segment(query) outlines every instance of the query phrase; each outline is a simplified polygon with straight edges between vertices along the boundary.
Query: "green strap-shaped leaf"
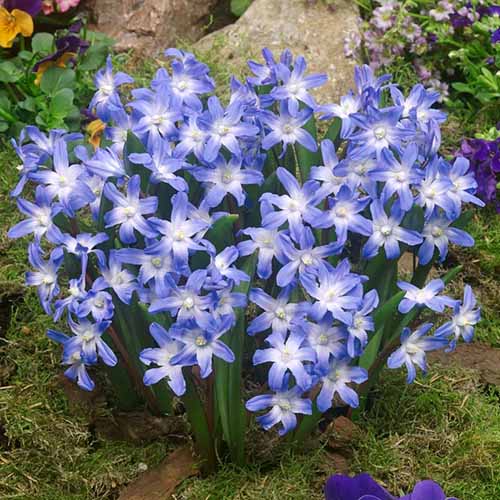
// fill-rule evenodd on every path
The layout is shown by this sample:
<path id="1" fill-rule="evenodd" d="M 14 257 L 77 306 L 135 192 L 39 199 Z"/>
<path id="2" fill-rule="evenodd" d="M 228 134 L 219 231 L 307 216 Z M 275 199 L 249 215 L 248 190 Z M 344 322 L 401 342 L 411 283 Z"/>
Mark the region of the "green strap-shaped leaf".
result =
<path id="1" fill-rule="evenodd" d="M 332 122 L 327 131 L 325 135 L 325 139 L 329 139 L 334 143 L 335 149 L 337 149 L 342 139 L 340 137 L 340 133 L 342 125 L 342 121 L 339 117 L 335 117 Z"/>
<path id="2" fill-rule="evenodd" d="M 310 171 L 312 166 L 316 166 L 322 163 L 320 151 L 310 151 L 298 143 L 296 145 L 296 149 L 299 167 L 300 177 L 302 182 L 306 182 L 309 178 Z M 317 143 L 317 132 L 314 114 L 303 127 L 306 131 L 310 133 Z"/>
<path id="3" fill-rule="evenodd" d="M 141 189 L 143 192 L 147 192 L 149 181 L 149 179 L 151 172 L 141 165 L 135 164 L 129 160 L 129 155 L 136 153 L 145 153 L 146 151 L 144 145 L 140 140 L 133 132 L 129 131 L 127 137 L 124 148 L 123 157 L 124 165 L 126 173 L 130 176 L 137 174 L 139 174 L 141 179 Z"/>
<path id="4" fill-rule="evenodd" d="M 244 463 L 244 444 L 246 415 L 241 393 L 243 353 L 246 332 L 245 307 L 238 310 L 236 323 L 233 329 L 222 337 L 222 341 L 226 343 L 235 355 L 235 361 L 229 364 L 217 358 L 214 360 L 215 370 L 215 385 L 217 410 L 220 417 L 224 438 L 228 444 L 232 460 L 239 465 Z M 241 269 L 250 276 L 250 281 L 241 283 L 234 291 L 248 295 L 250 284 L 253 279 L 258 257 L 254 254 L 247 258 Z"/>
<path id="5" fill-rule="evenodd" d="M 229 246 L 233 246 L 235 242 L 234 237 L 234 225 L 239 217 L 237 214 L 230 214 L 230 215 L 222 217 L 216 221 L 206 233 L 205 238 L 214 244 L 218 252 L 220 252 Z"/>
<path id="6" fill-rule="evenodd" d="M 139 354 L 144 348 L 154 346 L 154 342 L 149 334 L 149 325 L 158 319 L 142 309 L 138 303 L 135 296 L 130 305 L 123 304 L 113 292 L 113 300 L 115 307 L 115 314 L 113 320 L 113 324 L 120 340 L 128 353 L 128 362 L 135 371 L 136 375 L 135 384 L 142 383 L 142 378 L 148 367 L 141 362 L 139 358 Z M 172 395 L 166 382 L 163 380 L 148 388 L 142 384 L 137 387 L 138 392 L 143 394 L 150 407 L 153 412 L 161 414 L 166 414 L 171 413 Z"/>
<path id="7" fill-rule="evenodd" d="M 213 437 L 210 432 L 206 413 L 194 383 L 192 379 L 192 375 L 189 368 L 184 368 L 183 370 L 186 383 L 186 392 L 181 398 L 186 410 L 187 416 L 190 423 L 192 432 L 194 436 L 195 444 L 198 454 L 206 461 L 203 465 L 207 472 L 214 472 L 216 463 L 216 457 Z"/>

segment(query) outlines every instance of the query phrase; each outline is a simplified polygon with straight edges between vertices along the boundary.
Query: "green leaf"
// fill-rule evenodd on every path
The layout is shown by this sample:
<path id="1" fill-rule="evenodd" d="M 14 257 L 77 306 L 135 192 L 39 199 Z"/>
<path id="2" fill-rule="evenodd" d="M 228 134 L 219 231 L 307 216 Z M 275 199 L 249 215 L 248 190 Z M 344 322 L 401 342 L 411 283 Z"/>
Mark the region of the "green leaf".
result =
<path id="1" fill-rule="evenodd" d="M 12 60 L 8 60 L 0 63 L 0 82 L 8 83 L 12 83 L 16 82 L 22 78 L 23 74 L 22 64 L 15 64 Z"/>
<path id="2" fill-rule="evenodd" d="M 229 364 L 217 357 L 214 361 L 216 375 L 215 380 L 216 402 L 218 412 L 221 421 L 224 438 L 228 444 L 232 460 L 236 463 L 242 465 L 244 458 L 245 412 L 241 390 L 244 343 L 246 332 L 246 322 L 245 317 L 246 307 L 238 310 L 236 323 L 232 330 L 224 335 L 221 339 L 233 352 L 235 356 L 235 361 Z M 235 291 L 247 295 L 254 275 L 257 263 L 257 255 L 253 254 L 246 259 L 241 269 L 250 276 L 250 281 L 241 283 L 238 287 L 235 287 Z"/>
<path id="3" fill-rule="evenodd" d="M 19 102 L 18 104 L 19 108 L 34 113 L 37 111 L 36 100 L 32 97 L 28 97 L 24 100 Z"/>
<path id="4" fill-rule="evenodd" d="M 195 440 L 195 446 L 199 455 L 205 460 L 205 467 L 209 473 L 215 469 L 216 461 L 216 457 L 213 437 L 208 426 L 206 413 L 188 367 L 183 370 L 186 382 L 186 392 L 181 398 L 186 410 L 187 415 Z"/>
<path id="5" fill-rule="evenodd" d="M 301 179 L 304 184 L 309 178 L 310 171 L 312 166 L 319 165 L 321 164 L 321 156 L 319 151 L 312 152 L 301 145 L 297 143 L 296 148 Z M 304 126 L 303 129 L 304 129 L 311 134 L 315 141 L 317 141 L 317 134 L 314 114 Z"/>
<path id="6" fill-rule="evenodd" d="M 62 89 L 71 88 L 74 86 L 76 76 L 74 71 L 70 69 L 51 67 L 43 74 L 40 85 L 40 88 L 46 95 L 53 96 Z"/>
<path id="7" fill-rule="evenodd" d="M 342 125 L 342 121 L 339 117 L 335 117 L 332 122 L 327 131 L 325 135 L 325 139 L 330 139 L 334 144 L 336 150 L 341 140 L 340 133 Z"/>
<path id="8" fill-rule="evenodd" d="M 49 106 L 49 110 L 51 114 L 55 117 L 65 117 L 72 111 L 73 107 L 74 94 L 72 90 L 68 88 L 63 88 L 53 95 Z"/>
<path id="9" fill-rule="evenodd" d="M 104 65 L 107 56 L 109 52 L 110 47 L 113 42 L 109 39 L 106 41 L 96 42 L 91 45 L 81 58 L 78 65 L 78 69 L 85 71 L 93 71 L 98 69 Z"/>
<path id="10" fill-rule="evenodd" d="M 42 53 L 46 54 L 51 53 L 54 45 L 54 38 L 53 34 L 41 32 L 34 35 L 31 42 L 32 48 L 33 53 Z"/>
<path id="11" fill-rule="evenodd" d="M 248 8 L 252 2 L 252 0 L 231 0 L 230 7 L 232 14 L 238 17 L 242 16 L 244 13 Z"/>
<path id="12" fill-rule="evenodd" d="M 205 238 L 206 239 L 214 244 L 218 253 L 222 251 L 226 247 L 234 245 L 234 225 L 239 217 L 237 214 L 231 214 L 226 216 L 219 218 L 206 233 Z"/>
<path id="13" fill-rule="evenodd" d="M 139 173 L 141 180 L 141 190 L 146 193 L 149 183 L 150 171 L 146 169 L 143 165 L 136 164 L 130 161 L 129 156 L 134 153 L 145 153 L 146 150 L 142 142 L 133 132 L 129 131 L 127 135 L 127 139 L 125 143 L 123 156 L 124 166 L 127 174 L 131 176 Z"/>

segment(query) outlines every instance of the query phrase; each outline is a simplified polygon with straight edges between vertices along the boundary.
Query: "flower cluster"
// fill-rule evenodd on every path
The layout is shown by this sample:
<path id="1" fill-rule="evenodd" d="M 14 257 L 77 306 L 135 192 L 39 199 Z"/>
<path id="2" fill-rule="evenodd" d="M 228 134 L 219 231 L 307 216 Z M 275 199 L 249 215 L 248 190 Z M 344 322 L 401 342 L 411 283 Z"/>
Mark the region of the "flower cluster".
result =
<path id="1" fill-rule="evenodd" d="M 111 367 L 118 362 L 113 350 L 139 358 L 145 366 L 144 383 L 149 386 L 164 379 L 177 396 L 185 394 L 192 372 L 200 383 L 213 375 L 213 363 L 243 363 L 243 353 L 234 340 L 245 331 L 256 339 L 252 365 L 266 367 L 269 393 L 257 395 L 245 403 L 248 411 L 270 410 L 258 419 L 266 430 L 278 424 L 282 435 L 297 426 L 297 414 L 312 414 L 313 402 L 322 413 L 341 401 L 354 408 L 360 403 L 354 385 L 367 382 L 369 365 L 357 363 L 375 337 L 388 346 L 401 336 L 401 343 L 389 359 L 389 368 L 406 365 L 412 382 L 416 366 L 425 371 L 425 352 L 436 348 L 453 347 L 459 338 L 469 341 L 480 313 L 468 286 L 462 303 L 443 295 L 445 280 L 394 280 L 399 256 L 410 251 L 419 262 L 418 271 L 447 256 L 449 242 L 470 247 L 473 238 L 456 226 L 466 203 L 483 204 L 475 195 L 476 183 L 465 158 L 457 158 L 452 165 L 438 154 L 443 113 L 433 107 L 439 96 L 417 84 L 406 98 L 386 75 L 376 79 L 368 66 L 356 68 L 356 87 L 337 105 L 318 105 L 310 91 L 326 82 L 326 75 L 308 75 L 305 60 L 285 50 L 277 61 L 268 49 L 263 51 L 265 63 L 249 62 L 253 75 L 245 83 L 232 78 L 230 102 L 223 104 L 213 93 L 215 87 L 207 67 L 189 53 L 170 48 L 171 72 L 160 68 L 148 88 L 132 89 L 130 102 L 124 102 L 120 87 L 133 82 L 129 75 L 114 72 L 110 61 L 96 76 L 97 91 L 89 108 L 105 125 L 102 145 L 95 150 L 82 142 L 82 137 L 55 129 L 48 136 L 29 126 L 15 146 L 21 161 L 21 179 L 13 194 L 26 218 L 10 230 L 11 238 L 33 234 L 28 254 L 34 270 L 27 275 L 28 284 L 36 286 L 45 311 L 56 319 L 66 318 L 72 335 L 49 330 L 49 336 L 62 344 L 66 375 L 88 390 L 94 385 L 86 369 L 100 361 Z M 451 320 L 431 333 L 432 324 L 424 324 L 413 333 L 401 327 L 380 340 L 391 297 L 395 307 L 390 318 L 404 318 L 428 308 L 439 313 L 449 309 Z M 132 351 L 139 334 L 128 330 L 136 315 L 146 318 L 153 340 Z M 331 130 L 318 146 L 313 115 L 335 119 Z M 245 329 L 245 305 L 258 310 Z M 35 199 L 23 196 L 27 183 L 36 185 Z M 135 343 L 127 344 L 130 332 Z"/>
<path id="2" fill-rule="evenodd" d="M 463 76 L 455 74 L 457 68 L 469 80 L 471 63 L 486 67 L 498 65 L 493 45 L 500 39 L 500 7 L 487 0 L 476 2 L 469 2 L 465 0 L 441 0 L 437 2 L 400 2 L 392 0 L 380 0 L 375 3 L 374 8 L 366 13 L 366 19 L 361 21 L 361 34 L 352 33 L 345 41 L 345 54 L 350 57 L 366 57 L 373 69 L 390 68 L 397 61 L 401 67 L 408 63 L 411 72 L 415 72 L 420 80 L 428 86 L 440 91 L 445 98 L 448 94 L 450 81 L 462 80 Z M 455 70 L 449 63 L 449 57 L 461 61 L 454 64 Z"/>
<path id="3" fill-rule="evenodd" d="M 500 211 L 500 204 L 497 199 L 497 194 L 500 170 L 500 137 L 492 140 L 476 138 L 477 139 L 465 139 L 462 143 L 460 149 L 456 154 L 467 158 L 470 162 L 470 169 L 474 174 L 478 182 L 477 195 L 486 203 L 490 203 L 496 205 L 497 211 Z"/>

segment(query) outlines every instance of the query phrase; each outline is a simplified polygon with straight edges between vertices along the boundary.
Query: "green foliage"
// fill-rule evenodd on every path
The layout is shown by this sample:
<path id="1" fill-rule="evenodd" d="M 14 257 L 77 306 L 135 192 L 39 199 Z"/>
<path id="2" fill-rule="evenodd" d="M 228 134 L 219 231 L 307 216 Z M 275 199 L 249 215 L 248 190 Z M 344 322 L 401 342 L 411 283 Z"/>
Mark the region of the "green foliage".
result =
<path id="1" fill-rule="evenodd" d="M 480 125 L 486 129 L 495 125 L 498 119 L 498 100 L 500 96 L 500 43 L 492 43 L 492 33 L 500 27 L 500 17 L 481 13 L 475 8 L 495 5 L 494 1 L 468 3 L 463 0 L 451 2 L 454 12 L 469 8 L 469 15 L 475 16 L 475 21 L 463 27 L 453 27 L 450 18 L 436 19 L 434 12 L 439 9 L 436 2 L 425 0 L 408 0 L 394 4 L 396 8 L 390 14 L 380 15 L 380 3 L 365 0 L 357 0 L 365 20 L 361 31 L 373 33 L 372 40 L 365 39 L 362 44 L 352 48 L 355 54 L 379 67 L 381 71 L 390 72 L 405 89 L 417 83 L 432 86 L 444 93 L 444 101 L 448 109 L 466 116 L 468 122 L 481 116 L 484 123 Z M 383 17 L 393 19 L 388 26 L 380 27 L 377 20 Z M 480 132 L 476 126 L 474 133 Z"/>
<path id="2" fill-rule="evenodd" d="M 238 17 L 242 16 L 244 13 L 248 8 L 252 2 L 252 0 L 231 0 L 230 7 L 232 14 L 233 14 Z"/>
<path id="3" fill-rule="evenodd" d="M 8 136 L 17 136 L 23 127 L 28 124 L 37 124 L 41 129 L 63 128 L 74 130 L 80 130 L 80 109 L 88 104 L 93 88 L 91 73 L 103 65 L 112 42 L 102 35 L 82 29 L 81 33 L 73 35 L 91 44 L 88 49 L 72 58 L 73 62 L 67 61 L 71 56 L 57 50 L 56 43 L 58 39 L 68 35 L 68 31 L 61 31 L 54 34 L 42 32 L 36 33 L 30 41 L 30 50 L 25 49 L 21 50 L 15 46 L 9 53 L 10 57 L 0 62 L 0 133 L 4 133 Z M 38 62 L 43 62 L 38 72 L 34 72 L 34 67 Z"/>

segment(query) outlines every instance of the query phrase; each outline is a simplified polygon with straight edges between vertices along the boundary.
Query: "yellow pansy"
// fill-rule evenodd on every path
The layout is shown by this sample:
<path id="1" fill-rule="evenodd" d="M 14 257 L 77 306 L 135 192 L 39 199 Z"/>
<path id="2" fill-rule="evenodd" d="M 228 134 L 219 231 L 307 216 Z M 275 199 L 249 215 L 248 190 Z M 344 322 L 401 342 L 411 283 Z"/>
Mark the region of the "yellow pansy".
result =
<path id="1" fill-rule="evenodd" d="M 39 86 L 44 73 L 50 68 L 52 67 L 65 68 L 68 62 L 73 59 L 77 56 L 76 53 L 68 52 L 61 55 L 58 59 L 53 61 L 49 60 L 42 63 L 38 66 L 36 73 L 35 84 Z"/>
<path id="2" fill-rule="evenodd" d="M 97 119 L 89 123 L 87 127 L 87 131 L 89 135 L 89 142 L 96 150 L 100 146 L 101 138 L 102 134 L 106 127 L 105 123 L 100 120 L 101 119 Z"/>
<path id="3" fill-rule="evenodd" d="M 10 12 L 3 7 L 0 7 L 0 47 L 6 48 L 10 48 L 18 34 L 20 34 L 25 37 L 29 37 L 33 34 L 34 26 L 32 17 L 27 13 L 21 10 L 15 9 Z"/>

